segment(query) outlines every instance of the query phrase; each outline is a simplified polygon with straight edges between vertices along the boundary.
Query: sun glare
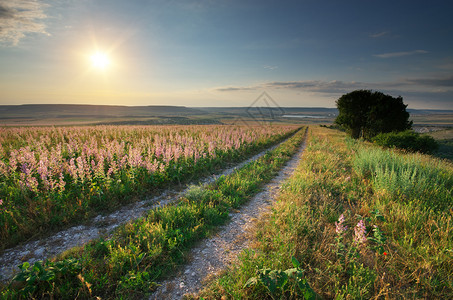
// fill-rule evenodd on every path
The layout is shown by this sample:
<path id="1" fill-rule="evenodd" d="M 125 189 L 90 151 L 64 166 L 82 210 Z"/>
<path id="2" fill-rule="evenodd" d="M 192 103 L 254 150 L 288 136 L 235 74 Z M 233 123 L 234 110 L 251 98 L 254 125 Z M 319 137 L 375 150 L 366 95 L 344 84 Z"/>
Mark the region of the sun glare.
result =
<path id="1" fill-rule="evenodd" d="M 105 69 L 110 65 L 110 62 L 109 58 L 105 53 L 97 52 L 91 56 L 91 59 L 93 67 L 104 70 Z"/>

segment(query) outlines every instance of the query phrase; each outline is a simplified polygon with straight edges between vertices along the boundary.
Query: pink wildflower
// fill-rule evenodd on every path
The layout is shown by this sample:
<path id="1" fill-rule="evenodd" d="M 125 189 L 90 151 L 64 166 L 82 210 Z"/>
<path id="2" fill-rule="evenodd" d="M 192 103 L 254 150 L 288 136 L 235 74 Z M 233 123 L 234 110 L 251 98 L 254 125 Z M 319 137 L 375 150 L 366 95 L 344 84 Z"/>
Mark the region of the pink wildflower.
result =
<path id="1" fill-rule="evenodd" d="M 360 220 L 354 229 L 354 233 L 355 233 L 354 239 L 358 244 L 362 244 L 366 242 L 366 228 L 364 223 L 363 220 Z"/>
<path id="2" fill-rule="evenodd" d="M 347 226 L 346 226 L 343 224 L 345 220 L 343 214 L 341 214 L 338 220 L 338 222 L 335 222 L 336 229 L 336 233 L 338 234 L 342 234 L 343 233 L 347 230 Z"/>

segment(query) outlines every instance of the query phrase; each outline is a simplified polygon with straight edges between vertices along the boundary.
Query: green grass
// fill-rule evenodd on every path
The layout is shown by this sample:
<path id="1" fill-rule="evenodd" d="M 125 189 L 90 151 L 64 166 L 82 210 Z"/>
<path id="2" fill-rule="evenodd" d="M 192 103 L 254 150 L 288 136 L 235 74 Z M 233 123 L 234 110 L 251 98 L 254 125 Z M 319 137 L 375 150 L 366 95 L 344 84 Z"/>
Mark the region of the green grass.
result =
<path id="1" fill-rule="evenodd" d="M 109 126 L 102 127 L 7 129 L 1 132 L 0 159 L 0 251 L 32 238 L 38 238 L 63 228 L 82 223 L 100 213 L 112 211 L 169 187 L 192 181 L 220 170 L 233 163 L 239 162 L 291 136 L 298 127 L 281 132 L 275 129 L 272 136 L 263 136 L 250 143 L 244 143 L 237 149 L 215 149 L 215 155 L 207 155 L 208 146 L 207 139 L 202 137 L 206 131 L 215 128 L 211 126 L 174 127 L 132 126 L 113 127 Z M 196 144 L 205 144 L 203 152 L 198 159 L 194 157 L 167 159 L 150 155 L 152 149 L 160 146 L 150 143 L 150 138 L 157 136 L 166 140 L 164 148 L 171 149 L 171 142 L 179 134 L 192 137 Z M 133 149 L 140 152 L 143 162 L 160 164 L 160 168 L 151 171 L 143 166 L 129 166 L 127 157 L 133 157 Z M 111 153 L 116 152 L 111 159 L 105 159 L 106 153 Z M 38 170 L 46 169 L 47 175 L 41 176 Z M 21 169 L 28 165 L 32 167 L 26 172 Z M 117 143 L 123 151 L 114 150 Z M 219 127 L 232 132 L 233 128 Z M 14 169 L 9 165 L 13 161 Z M 249 130 L 243 127 L 245 132 Z"/>
<path id="2" fill-rule="evenodd" d="M 87 298 L 119 299 L 134 298 L 140 299 L 155 288 L 157 280 L 169 275 L 181 264 L 185 262 L 188 251 L 197 241 L 212 234 L 218 226 L 225 223 L 228 219 L 230 209 L 237 208 L 260 190 L 263 184 L 273 178 L 286 161 L 295 153 L 304 137 L 305 130 L 301 130 L 288 140 L 274 150 L 267 153 L 255 162 L 250 163 L 231 175 L 222 177 L 213 184 L 205 188 L 194 187 L 176 204 L 152 210 L 144 217 L 120 227 L 110 240 L 98 239 L 79 249 L 73 249 L 56 260 L 32 266 L 23 265 L 22 270 L 10 284 L 2 289 L 0 295 L 5 299 L 30 298 L 56 298 L 60 299 Z"/>
<path id="3" fill-rule="evenodd" d="M 439 148 L 437 152 L 436 151 L 436 156 L 440 158 L 449 159 L 447 160 L 453 161 L 453 139 L 446 139 L 444 140 L 440 140 L 438 141 L 439 145 Z"/>
<path id="4" fill-rule="evenodd" d="M 321 297 L 327 299 L 369 299 L 373 298 L 392 299 L 453 299 L 453 262 L 452 189 L 453 165 L 428 156 L 393 152 L 347 138 L 340 132 L 321 128 L 312 128 L 302 162 L 287 183 L 272 212 L 257 224 L 254 247 L 243 251 L 237 263 L 208 285 L 201 295 L 204 299 L 316 299 L 316 295 L 306 293 L 312 289 Z M 300 262 L 300 281 L 304 281 L 307 285 L 299 286 L 284 284 L 278 274 L 293 267 L 294 258 Z M 252 286 L 246 282 L 265 276 L 262 280 Z M 361 223 L 365 232 L 364 236 L 360 234 Z"/>
<path id="5" fill-rule="evenodd" d="M 428 160 L 425 156 L 418 154 L 412 154 L 402 155 L 390 150 L 384 150 L 377 148 L 369 148 L 359 147 L 354 162 L 354 167 L 357 173 L 364 178 L 368 177 L 372 180 L 374 189 L 378 192 L 385 191 L 392 195 L 396 195 L 402 201 L 406 203 L 413 203 L 417 205 L 422 206 L 429 210 L 435 210 L 442 211 L 446 210 L 453 205 L 452 192 L 453 194 L 453 178 L 452 173 L 447 171 L 445 167 L 445 162 L 438 160 Z"/>
<path id="6" fill-rule="evenodd" d="M 453 161 L 453 128 L 447 128 L 449 129 L 440 130 L 427 133 L 427 135 L 431 136 L 436 139 L 439 145 L 439 148 L 434 155 L 437 157 L 444 159 L 449 159 L 447 160 Z"/>

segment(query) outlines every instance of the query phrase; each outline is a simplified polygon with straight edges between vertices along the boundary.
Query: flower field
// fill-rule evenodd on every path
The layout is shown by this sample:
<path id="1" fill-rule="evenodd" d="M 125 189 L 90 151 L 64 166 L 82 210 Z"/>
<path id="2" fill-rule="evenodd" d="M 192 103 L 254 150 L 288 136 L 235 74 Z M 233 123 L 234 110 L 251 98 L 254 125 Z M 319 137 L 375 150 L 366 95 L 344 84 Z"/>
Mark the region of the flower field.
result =
<path id="1" fill-rule="evenodd" d="M 228 163 L 238 161 L 283 139 L 295 130 L 293 126 L 254 127 L 223 126 L 94 126 L 82 127 L 0 128 L 0 241 L 3 248 L 44 231 L 86 219 L 99 211 L 110 210 L 133 201 L 138 197 L 172 184 L 193 179 L 223 167 Z"/>
<path id="2" fill-rule="evenodd" d="M 151 209 L 142 217 L 118 227 L 110 236 L 96 239 L 80 247 L 73 248 L 48 261 L 26 262 L 19 266 L 20 270 L 8 284 L 0 284 L 0 299 L 145 299 L 155 290 L 160 280 L 177 272 L 178 268 L 189 259 L 190 250 L 201 240 L 217 232 L 220 226 L 225 224 L 230 218 L 230 210 L 238 209 L 260 191 L 263 184 L 270 181 L 299 148 L 306 135 L 306 130 L 301 129 L 274 149 L 268 151 L 259 158 L 246 164 L 229 175 L 219 177 L 216 181 L 208 185 L 194 185 L 173 205 L 168 205 Z"/>

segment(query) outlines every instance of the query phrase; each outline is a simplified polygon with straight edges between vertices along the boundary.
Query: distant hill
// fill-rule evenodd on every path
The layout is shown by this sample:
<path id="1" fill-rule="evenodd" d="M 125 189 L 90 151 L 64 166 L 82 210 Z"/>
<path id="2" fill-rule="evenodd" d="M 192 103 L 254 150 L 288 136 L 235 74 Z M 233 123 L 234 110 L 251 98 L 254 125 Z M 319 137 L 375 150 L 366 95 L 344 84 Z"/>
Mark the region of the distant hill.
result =
<path id="1" fill-rule="evenodd" d="M 84 105 L 62 104 L 38 104 L 36 105 L 0 105 L 0 119 L 35 118 L 69 118 L 80 117 L 103 118 L 136 117 L 173 116 L 190 115 L 203 113 L 198 110 L 181 106 L 120 106 L 98 105 Z"/>
<path id="2" fill-rule="evenodd" d="M 453 114 L 453 110 L 440 110 L 422 109 L 407 109 L 408 112 L 412 115 L 438 115 Z"/>
<path id="3" fill-rule="evenodd" d="M 338 110 L 335 108 L 309 107 L 259 107 L 255 106 L 253 107 L 197 107 L 196 109 L 210 113 L 215 113 L 237 115 L 247 115 L 262 112 L 260 113 L 265 113 L 271 111 L 276 114 L 312 114 L 327 115 L 338 114 Z"/>

